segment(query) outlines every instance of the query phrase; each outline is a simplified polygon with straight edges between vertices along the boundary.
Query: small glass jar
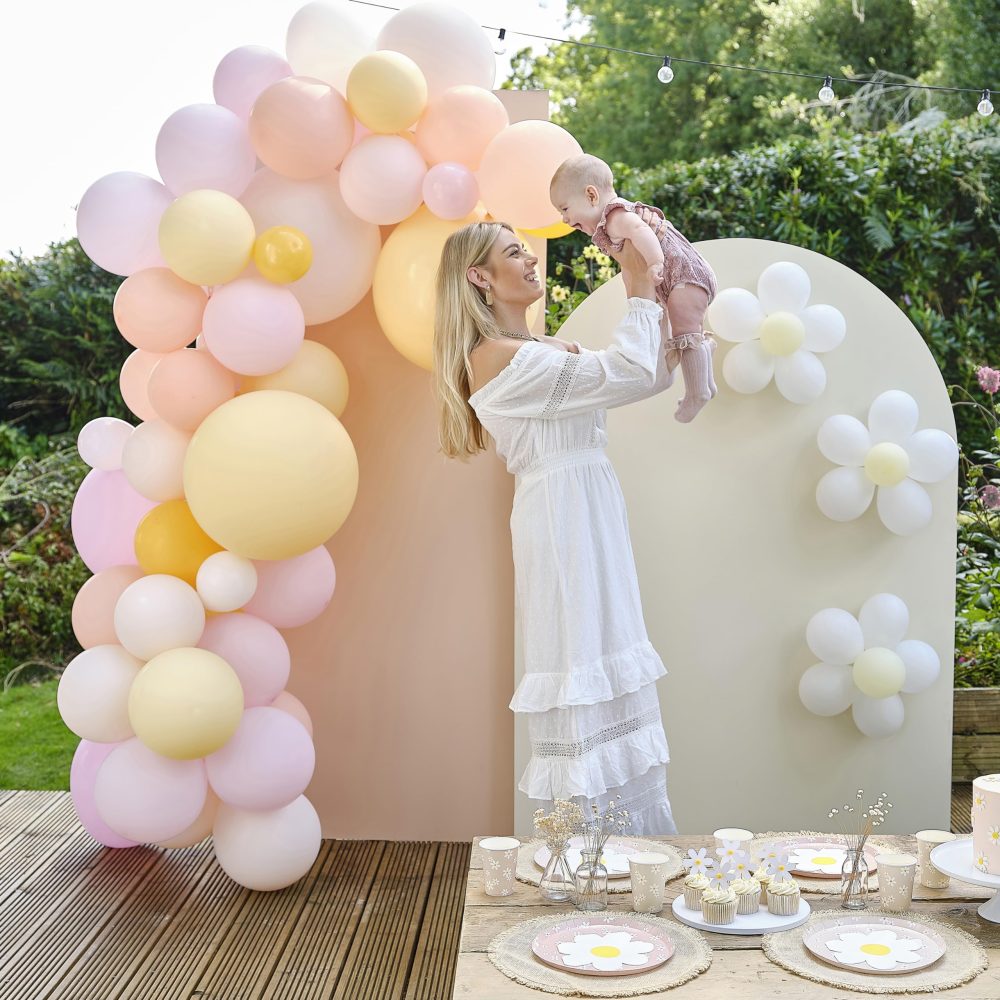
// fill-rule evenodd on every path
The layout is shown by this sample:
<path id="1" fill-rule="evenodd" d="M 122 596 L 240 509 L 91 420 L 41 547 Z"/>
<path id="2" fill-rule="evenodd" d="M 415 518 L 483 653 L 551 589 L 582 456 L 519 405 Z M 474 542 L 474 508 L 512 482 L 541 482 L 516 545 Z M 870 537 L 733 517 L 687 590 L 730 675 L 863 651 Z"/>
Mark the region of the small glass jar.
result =
<path id="1" fill-rule="evenodd" d="M 860 910 L 867 907 L 869 868 L 863 851 L 849 848 L 841 872 L 841 907 L 850 910 Z"/>
<path id="2" fill-rule="evenodd" d="M 608 903 L 608 873 L 606 867 L 600 862 L 600 852 L 582 851 L 582 861 L 575 872 L 575 884 L 576 888 L 574 902 L 575 906 L 582 911 L 595 911 L 606 910 Z"/>
<path id="3" fill-rule="evenodd" d="M 572 898 L 575 887 L 573 873 L 568 862 L 566 854 L 569 844 L 565 842 L 554 849 L 550 846 L 550 856 L 539 883 L 539 889 L 542 896 L 547 899 L 554 901 L 565 901 Z"/>

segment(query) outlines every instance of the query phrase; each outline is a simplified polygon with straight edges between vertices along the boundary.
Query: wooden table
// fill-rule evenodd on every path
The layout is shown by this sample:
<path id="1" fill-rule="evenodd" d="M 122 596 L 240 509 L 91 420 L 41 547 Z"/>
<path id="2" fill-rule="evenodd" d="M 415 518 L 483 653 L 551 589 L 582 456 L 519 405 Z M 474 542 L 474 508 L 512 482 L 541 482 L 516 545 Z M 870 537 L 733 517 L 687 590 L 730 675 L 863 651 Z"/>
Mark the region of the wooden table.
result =
<path id="1" fill-rule="evenodd" d="M 483 892 L 481 858 L 476 837 L 471 854 L 460 947 L 453 997 L 483 1000 L 538 1000 L 548 995 L 513 982 L 494 967 L 487 956 L 489 943 L 496 934 L 521 921 L 550 913 L 576 912 L 570 903 L 554 903 L 543 899 L 537 888 L 517 881 L 512 896 L 491 898 Z M 738 1000 L 811 1000 L 815 998 L 854 1000 L 866 995 L 820 984 L 801 978 L 770 962 L 761 951 L 761 937 L 705 933 L 705 939 L 713 950 L 713 963 L 706 973 L 663 994 L 683 1000 L 719 1000 L 728 996 Z M 927 914 L 973 934 L 989 951 L 990 967 L 971 982 L 940 994 L 956 1000 L 1000 1000 L 1000 925 L 982 920 L 977 913 L 978 905 L 990 896 L 990 891 L 953 880 L 948 889 L 938 890 L 915 886 L 913 911 Z M 682 851 L 714 845 L 711 836 L 655 838 Z M 805 894 L 814 912 L 839 911 L 839 895 Z M 877 841 L 917 856 L 915 839 L 905 836 L 880 836 Z M 662 916 L 674 920 L 668 906 L 682 892 L 683 880 L 679 877 L 667 884 L 667 899 Z M 631 911 L 632 897 L 626 893 L 609 895 L 609 911 Z"/>

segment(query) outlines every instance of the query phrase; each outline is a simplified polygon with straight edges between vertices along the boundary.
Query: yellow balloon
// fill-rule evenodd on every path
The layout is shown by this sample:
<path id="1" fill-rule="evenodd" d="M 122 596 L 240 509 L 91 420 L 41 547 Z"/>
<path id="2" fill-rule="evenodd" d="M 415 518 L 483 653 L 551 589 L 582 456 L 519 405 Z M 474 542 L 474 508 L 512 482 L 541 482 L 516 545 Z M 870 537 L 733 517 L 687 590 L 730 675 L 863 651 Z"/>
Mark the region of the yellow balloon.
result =
<path id="1" fill-rule="evenodd" d="M 145 574 L 167 574 L 180 578 L 195 588 L 198 569 L 207 557 L 222 550 L 222 546 L 207 535 L 195 519 L 187 503 L 179 499 L 161 503 L 149 511 L 138 524 L 135 536 L 135 550 L 138 561 Z"/>
<path id="2" fill-rule="evenodd" d="M 299 229 L 289 226 L 274 226 L 264 231 L 256 240 L 253 251 L 254 264 L 263 277 L 275 283 L 286 284 L 299 280 L 307 273 L 312 263 L 312 245 L 307 236 Z"/>
<path id="3" fill-rule="evenodd" d="M 538 229 L 525 229 L 522 231 L 529 235 L 547 239 L 556 239 L 574 232 L 573 228 L 561 222 L 557 222 L 549 226 Z"/>
<path id="4" fill-rule="evenodd" d="M 346 407 L 349 388 L 347 372 L 343 364 L 335 353 L 325 346 L 315 341 L 304 340 L 296 355 L 288 365 L 276 372 L 260 376 L 247 376 L 242 378 L 239 393 L 243 394 L 264 389 L 272 389 L 298 393 L 319 402 L 339 418 Z"/>
<path id="5" fill-rule="evenodd" d="M 910 458 L 905 449 L 899 445 L 891 442 L 883 442 L 873 446 L 866 455 L 864 466 L 867 475 L 877 486 L 896 486 L 909 474 Z"/>
<path id="6" fill-rule="evenodd" d="M 885 698 L 898 693 L 904 684 L 906 673 L 904 661 L 896 652 L 887 648 L 873 647 L 862 652 L 855 661 L 853 667 L 853 679 L 856 686 L 865 694 L 873 698 Z"/>
<path id="7" fill-rule="evenodd" d="M 190 192 L 177 198 L 164 212 L 159 225 L 159 245 L 162 256 L 172 271 L 184 280 L 197 285 L 218 285 L 234 279 L 242 272 L 250 258 L 255 238 L 254 226 L 250 215 L 240 202 L 229 195 L 217 190 L 204 189 Z"/>
<path id="8" fill-rule="evenodd" d="M 789 356 L 801 347 L 805 337 L 805 329 L 802 320 L 793 313 L 782 311 L 767 316 L 760 325 L 760 337 L 761 345 L 766 352 L 776 356 Z"/>
<path id="9" fill-rule="evenodd" d="M 160 654 L 147 662 L 131 685 L 128 702 L 129 721 L 137 737 L 154 752 L 173 759 L 186 760 L 201 758 L 218 750 L 229 741 L 239 725 L 244 707 L 243 690 L 237 674 L 223 658 L 212 652 L 198 648 L 180 647 Z"/>
<path id="10" fill-rule="evenodd" d="M 426 107 L 428 92 L 425 78 L 417 64 L 405 54 L 382 49 L 364 56 L 353 66 L 347 81 L 347 99 L 352 111 L 361 123 L 375 133 L 396 133 L 415 123 Z"/>
<path id="11" fill-rule="evenodd" d="M 238 396 L 214 410 L 196 430 L 187 450 L 184 469 L 184 490 L 192 512 L 201 527 L 228 550 L 249 559 L 278 560 L 299 555 L 322 544 L 340 528 L 353 506 L 358 486 L 358 460 L 352 441 L 340 421 L 320 403 L 297 393 L 267 389 Z"/>

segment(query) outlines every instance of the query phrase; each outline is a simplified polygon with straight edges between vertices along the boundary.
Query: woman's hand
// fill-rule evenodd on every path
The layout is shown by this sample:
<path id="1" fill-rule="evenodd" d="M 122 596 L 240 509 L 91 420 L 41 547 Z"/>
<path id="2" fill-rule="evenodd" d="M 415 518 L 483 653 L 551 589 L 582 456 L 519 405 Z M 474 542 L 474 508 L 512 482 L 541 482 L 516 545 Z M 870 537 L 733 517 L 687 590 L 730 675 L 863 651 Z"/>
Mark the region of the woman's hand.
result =
<path id="1" fill-rule="evenodd" d="M 643 222 L 649 226 L 658 237 L 665 231 L 665 221 L 660 216 L 648 207 L 644 206 L 640 208 L 636 208 L 635 213 Z"/>
<path id="2" fill-rule="evenodd" d="M 655 301 L 655 286 L 648 272 L 648 266 L 644 258 L 635 248 L 630 240 L 626 240 L 623 245 L 622 250 L 611 255 L 617 262 L 621 269 L 627 297 L 641 297 Z"/>

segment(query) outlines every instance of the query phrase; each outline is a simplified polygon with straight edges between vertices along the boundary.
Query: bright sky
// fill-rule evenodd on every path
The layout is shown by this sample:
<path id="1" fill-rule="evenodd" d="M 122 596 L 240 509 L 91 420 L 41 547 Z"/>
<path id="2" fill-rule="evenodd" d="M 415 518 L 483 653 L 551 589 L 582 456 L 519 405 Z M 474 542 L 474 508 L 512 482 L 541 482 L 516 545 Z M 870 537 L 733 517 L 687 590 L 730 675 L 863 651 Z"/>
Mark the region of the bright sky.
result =
<path id="1" fill-rule="evenodd" d="M 30 256 L 44 251 L 48 243 L 75 236 L 75 206 L 90 183 L 109 173 L 129 169 L 157 177 L 153 147 L 161 124 L 174 110 L 192 103 L 213 102 L 212 79 L 219 60 L 232 49 L 247 44 L 264 45 L 283 53 L 287 24 L 305 0 L 3 0 L 0 9 L 0 85 L 4 98 L 0 167 L 0 256 L 19 249 Z M 565 0 L 468 0 L 460 5 L 479 23 L 564 38 Z M 374 35 L 392 13 L 352 4 Z M 498 58 L 497 86 L 509 73 L 509 58 Z M 529 40 L 508 33 L 508 52 L 523 47 Z M 414 0 L 385 0 L 394 7 L 409 7 Z"/>

